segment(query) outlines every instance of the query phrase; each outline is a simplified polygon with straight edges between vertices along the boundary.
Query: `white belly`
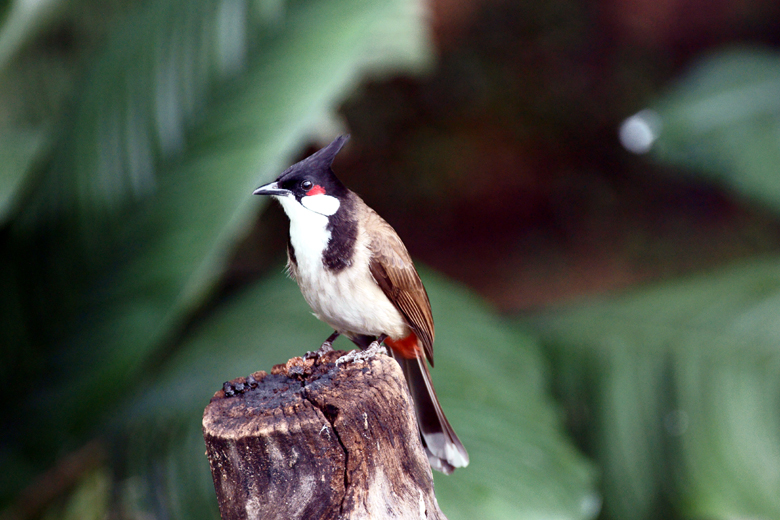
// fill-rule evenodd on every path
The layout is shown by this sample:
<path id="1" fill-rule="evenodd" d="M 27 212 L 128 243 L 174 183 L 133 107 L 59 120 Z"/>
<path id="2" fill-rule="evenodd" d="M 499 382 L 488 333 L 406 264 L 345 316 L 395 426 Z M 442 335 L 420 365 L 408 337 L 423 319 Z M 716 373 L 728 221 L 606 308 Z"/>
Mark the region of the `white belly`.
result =
<path id="1" fill-rule="evenodd" d="M 321 258 L 330 238 L 330 233 L 327 229 L 328 218 L 304 208 L 294 201 L 280 200 L 291 221 L 290 240 L 295 252 L 296 264 L 296 279 L 303 295 L 316 317 L 347 336 L 358 334 L 375 336 L 386 334 L 393 338 L 404 338 L 410 331 L 402 316 L 376 283 L 369 271 L 369 253 L 364 229 L 359 228 L 352 265 L 336 273 L 327 270 Z"/>
<path id="2" fill-rule="evenodd" d="M 343 270 L 338 274 L 334 274 L 321 267 L 316 275 L 312 270 L 304 271 L 299 260 L 298 268 L 298 282 L 304 297 L 313 310 L 316 317 L 327 323 L 336 330 L 347 335 L 351 333 L 375 336 L 386 334 L 394 338 L 400 338 L 408 335 L 408 329 L 401 314 L 391 303 L 373 279 L 365 263 L 362 269 L 357 265 Z"/>

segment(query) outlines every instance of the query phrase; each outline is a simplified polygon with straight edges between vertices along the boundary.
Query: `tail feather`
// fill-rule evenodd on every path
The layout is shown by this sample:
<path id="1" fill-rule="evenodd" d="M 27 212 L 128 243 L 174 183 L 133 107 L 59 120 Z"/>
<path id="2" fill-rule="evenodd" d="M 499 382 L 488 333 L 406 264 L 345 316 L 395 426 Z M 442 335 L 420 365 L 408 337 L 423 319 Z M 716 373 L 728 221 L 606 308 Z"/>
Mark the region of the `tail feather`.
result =
<path id="1" fill-rule="evenodd" d="M 402 357 L 391 350 L 394 357 L 401 367 L 406 379 L 414 402 L 423 445 L 433 468 L 446 474 L 452 473 L 455 468 L 468 466 L 469 456 L 444 414 L 436 395 L 425 359 L 421 356 L 416 356 L 412 358 Z"/>

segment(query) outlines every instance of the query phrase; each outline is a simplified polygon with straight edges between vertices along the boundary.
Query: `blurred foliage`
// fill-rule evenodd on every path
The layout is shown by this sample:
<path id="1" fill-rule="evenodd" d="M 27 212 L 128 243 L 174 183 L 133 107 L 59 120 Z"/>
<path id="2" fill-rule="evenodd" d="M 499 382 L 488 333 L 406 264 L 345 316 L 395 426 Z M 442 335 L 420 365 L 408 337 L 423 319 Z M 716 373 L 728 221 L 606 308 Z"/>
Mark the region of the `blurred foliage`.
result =
<path id="1" fill-rule="evenodd" d="M 570 425 L 577 438 L 603 471 L 604 515 L 611 519 L 691 518 L 778 518 L 780 514 L 780 447 L 778 406 L 780 374 L 780 258 L 771 256 L 621 296 L 539 314 L 522 322 L 538 330 L 552 358 L 556 390 L 566 404 Z M 685 167 L 679 174 L 716 182 L 748 201 L 780 214 L 780 104 L 780 54 L 763 49 L 731 48 L 712 54 L 681 76 L 652 106 L 634 116 L 652 142 L 651 157 L 664 164 Z"/>
<path id="2" fill-rule="evenodd" d="M 701 518 L 777 518 L 780 513 L 780 481 L 777 476 L 780 459 L 777 409 L 780 377 L 780 329 L 777 318 L 780 308 L 780 262 L 775 257 L 732 268 L 566 311 L 550 312 L 530 320 L 551 348 L 557 389 L 569 408 L 572 429 L 602 467 L 606 511 L 610 518 L 669 518 L 674 516 Z"/>
<path id="3" fill-rule="evenodd" d="M 680 77 L 652 107 L 658 118 L 653 154 L 664 163 L 682 166 L 723 184 L 729 189 L 765 205 L 776 212 L 780 205 L 780 177 L 777 173 L 780 156 L 780 56 L 777 51 L 752 47 L 738 47 L 725 49 L 701 59 L 686 73 Z"/>
<path id="4" fill-rule="evenodd" d="M 365 75 L 422 71 L 431 61 L 423 6 L 415 0 L 293 0 L 287 1 L 199 0 L 33 2 L 11 1 L 0 28 L 0 286 L 0 377 L 13 392 L 0 405 L 0 507 L 8 517 L 101 518 L 107 511 L 119 518 L 217 518 L 216 504 L 199 427 L 203 407 L 222 381 L 279 363 L 320 343 L 328 331 L 311 317 L 294 284 L 277 275 L 223 302 L 215 290 L 230 252 L 262 207 L 250 190 L 281 172 L 308 138 L 335 130 L 335 107 Z M 437 482 L 442 507 L 456 517 L 513 518 L 521 517 L 592 518 L 600 505 L 593 489 L 594 471 L 562 435 L 560 414 L 545 393 L 547 376 L 533 340 L 512 331 L 463 290 L 427 272 L 442 343 L 449 354 L 438 358 L 439 391 L 472 454 L 472 468 Z M 473 375 L 491 370 L 496 377 L 481 381 Z"/>
<path id="5" fill-rule="evenodd" d="M 117 28 L 85 72 L 79 91 L 53 132 L 51 150 L 41 166 L 30 170 L 7 231 L 9 255 L 4 305 L 21 318 L 2 331 L 9 335 L 6 368 L 25 366 L 30 370 L 6 374 L 21 381 L 39 372 L 50 373 L 37 394 L 19 408 L 44 407 L 49 411 L 34 415 L 30 433 L 19 429 L 16 434 L 32 447 L 41 442 L 33 432 L 57 430 L 64 436 L 87 430 L 94 424 L 96 412 L 121 394 L 158 347 L 170 338 L 214 285 L 228 247 L 257 211 L 245 194 L 255 184 L 279 171 L 299 140 L 331 113 L 333 100 L 356 80 L 356 72 L 375 58 L 372 47 L 357 43 L 385 38 L 393 42 L 406 31 L 378 21 L 386 14 L 403 27 L 417 16 L 403 3 L 379 7 L 361 2 L 353 9 L 331 3 L 291 4 L 275 23 L 284 25 L 284 32 L 269 25 L 272 17 L 238 1 L 205 1 L 200 4 L 156 1 L 127 15 L 126 23 Z M 396 43 L 386 45 L 388 60 L 420 63 L 420 52 Z M 330 31 L 321 19 L 361 30 Z M 319 78 L 315 85 L 304 80 L 303 73 Z M 55 370 L 62 363 L 70 370 Z"/>

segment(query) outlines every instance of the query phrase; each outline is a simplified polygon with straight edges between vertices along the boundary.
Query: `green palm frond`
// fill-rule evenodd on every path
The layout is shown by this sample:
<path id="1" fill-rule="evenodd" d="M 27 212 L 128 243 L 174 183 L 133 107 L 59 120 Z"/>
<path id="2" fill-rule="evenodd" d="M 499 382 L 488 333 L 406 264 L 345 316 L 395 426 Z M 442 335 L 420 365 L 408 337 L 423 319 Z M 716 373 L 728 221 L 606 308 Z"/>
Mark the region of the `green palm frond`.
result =
<path id="1" fill-rule="evenodd" d="M 333 118 L 334 108 L 365 74 L 381 70 L 419 69 L 429 57 L 422 9 L 416 1 L 311 0 L 279 4 L 275 11 L 241 0 L 167 0 L 139 4 L 117 20 L 99 53 L 85 61 L 88 66 L 72 102 L 55 126 L 52 150 L 26 178 L 2 241 L 5 254 L 2 260 L 0 307 L 10 322 L 2 331 L 4 371 L 11 386 L 37 380 L 36 391 L 4 406 L 12 423 L 22 416 L 11 436 L 40 460 L 49 460 L 45 446 L 67 445 L 73 433 L 87 433 L 139 376 L 155 351 L 174 338 L 192 310 L 199 306 L 218 278 L 229 248 L 255 215 L 262 203 L 250 196 L 252 188 L 278 173 L 305 139 L 314 135 L 325 120 Z"/>
<path id="2" fill-rule="evenodd" d="M 776 257 L 728 268 L 721 271 L 565 311 L 546 313 L 530 321 L 553 349 L 560 395 L 564 396 L 578 432 L 604 471 L 605 508 L 611 518 L 647 519 L 670 516 L 672 510 L 686 518 L 773 518 L 780 515 L 780 481 L 775 472 L 780 463 L 777 402 L 780 395 L 780 354 L 776 346 L 780 343 L 780 263 Z"/>

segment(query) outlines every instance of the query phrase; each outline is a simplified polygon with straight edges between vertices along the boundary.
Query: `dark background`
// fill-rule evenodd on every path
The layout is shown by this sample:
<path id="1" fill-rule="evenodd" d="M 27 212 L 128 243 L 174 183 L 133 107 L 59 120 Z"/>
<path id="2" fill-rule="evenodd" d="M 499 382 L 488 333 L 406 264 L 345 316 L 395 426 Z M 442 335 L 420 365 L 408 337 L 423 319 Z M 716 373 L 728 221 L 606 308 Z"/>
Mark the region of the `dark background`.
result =
<path id="1" fill-rule="evenodd" d="M 702 270 L 761 253 L 777 251 L 780 243 L 776 216 L 669 166 L 634 155 L 619 145 L 618 128 L 624 119 L 655 101 L 671 83 L 703 56 L 729 45 L 776 46 L 780 37 L 780 6 L 770 1 L 552 2 L 442 0 L 432 3 L 432 26 L 438 61 L 433 70 L 421 78 L 397 78 L 364 84 L 339 109 L 353 140 L 335 163 L 338 175 L 396 228 L 414 255 L 433 267 L 473 288 L 504 312 L 517 312 L 567 302 Z M 235 260 L 230 282 L 240 283 L 268 261 L 252 249 L 259 242 L 253 235 Z M 283 248 L 284 220 L 277 208 L 270 208 L 274 231 L 258 228 Z"/>

